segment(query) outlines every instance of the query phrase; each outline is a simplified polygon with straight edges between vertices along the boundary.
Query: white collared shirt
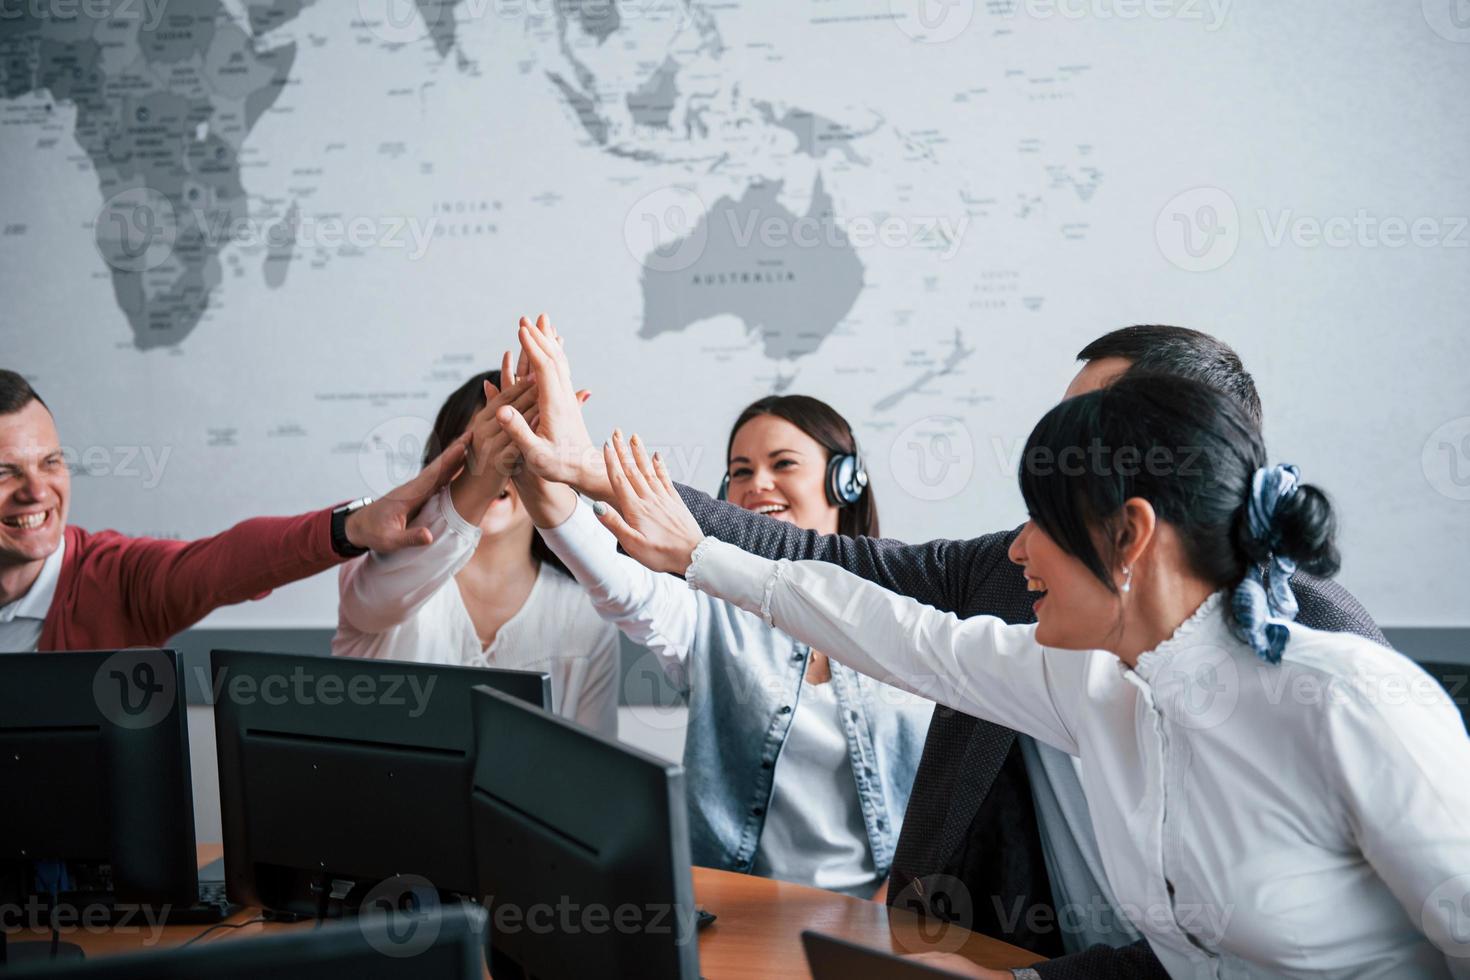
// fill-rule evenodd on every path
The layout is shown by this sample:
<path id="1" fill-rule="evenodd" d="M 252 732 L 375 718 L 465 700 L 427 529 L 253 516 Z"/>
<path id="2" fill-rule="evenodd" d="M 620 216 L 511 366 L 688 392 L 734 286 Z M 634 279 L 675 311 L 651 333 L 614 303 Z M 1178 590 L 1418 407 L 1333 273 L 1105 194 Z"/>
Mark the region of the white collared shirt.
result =
<path id="1" fill-rule="evenodd" d="M 1010 626 L 993 617 L 957 618 L 887 591 L 826 562 L 771 562 L 706 538 L 686 576 L 694 587 L 736 603 L 841 662 L 883 681 L 1030 735 L 1080 759 L 1082 781 L 1106 874 L 1124 914 L 1145 937 L 1172 977 L 1470 977 L 1470 739 L 1453 703 L 1435 681 L 1406 658 L 1363 638 L 1290 625 L 1290 641 L 1280 665 L 1265 665 L 1229 628 L 1227 593 L 1215 593 L 1165 642 L 1129 668 L 1109 652 L 1054 650 L 1035 643 L 1036 626 Z"/>
<path id="2" fill-rule="evenodd" d="M 468 666 L 540 671 L 549 673 L 555 712 L 610 737 L 616 737 L 619 684 L 619 645 L 615 628 L 601 619 L 584 590 L 572 578 L 543 563 L 525 603 L 499 630 L 488 648 L 483 647 L 454 577 L 471 560 L 481 537 L 480 528 L 464 520 L 454 509 L 447 486 L 426 503 L 411 525 L 430 529 L 433 543 L 388 554 L 371 553 L 343 564 L 339 573 L 339 626 L 331 644 L 334 655 Z"/>
<path id="3" fill-rule="evenodd" d="M 0 608 L 0 653 L 15 652 L 33 652 L 37 650 L 45 619 L 49 612 L 59 581 L 66 546 L 65 533 L 57 549 L 46 558 L 38 576 L 24 595 Z"/>

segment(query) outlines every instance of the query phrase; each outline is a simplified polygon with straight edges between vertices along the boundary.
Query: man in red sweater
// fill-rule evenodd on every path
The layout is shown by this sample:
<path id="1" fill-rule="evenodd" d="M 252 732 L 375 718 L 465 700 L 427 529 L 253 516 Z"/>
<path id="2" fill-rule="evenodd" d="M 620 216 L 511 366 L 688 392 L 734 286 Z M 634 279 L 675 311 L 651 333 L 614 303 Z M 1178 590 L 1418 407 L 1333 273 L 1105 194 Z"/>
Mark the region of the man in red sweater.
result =
<path id="1" fill-rule="evenodd" d="M 249 519 L 215 536 L 190 542 L 128 537 L 114 531 L 92 533 L 67 524 L 71 477 L 50 410 L 20 374 L 0 368 L 0 652 L 156 647 L 221 606 L 262 597 L 274 588 L 312 575 L 369 550 L 387 552 L 430 543 L 429 531 L 408 526 L 424 502 L 459 470 L 465 459 L 465 440 L 457 441 L 419 475 L 377 501 L 364 500 L 293 517 Z"/>

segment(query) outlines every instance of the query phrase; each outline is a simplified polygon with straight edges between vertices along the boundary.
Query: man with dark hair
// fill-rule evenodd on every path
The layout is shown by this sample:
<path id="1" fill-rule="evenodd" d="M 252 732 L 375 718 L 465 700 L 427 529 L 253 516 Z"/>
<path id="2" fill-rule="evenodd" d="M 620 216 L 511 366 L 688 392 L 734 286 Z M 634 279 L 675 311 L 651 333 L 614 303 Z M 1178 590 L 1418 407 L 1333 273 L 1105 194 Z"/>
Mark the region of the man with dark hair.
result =
<path id="1" fill-rule="evenodd" d="M 1074 759 L 1002 726 L 938 706 L 932 719 L 891 868 L 886 897 L 890 904 L 921 911 L 1055 958 L 1017 976 L 1112 978 L 1166 977 L 1162 966 L 1111 896 Z M 1002 531 L 967 540 L 940 540 L 914 546 L 886 539 L 821 535 L 717 501 L 690 487 L 677 487 L 704 532 L 762 557 L 833 562 L 888 589 L 960 616 L 992 615 L 1013 624 L 1035 621 L 1024 575 L 1006 554 L 1018 531 Z M 1112 332 L 1082 350 L 1083 365 L 1063 397 L 1102 388 L 1128 372 L 1169 373 L 1203 381 L 1233 395 L 1258 420 L 1261 408 L 1252 379 L 1230 347 L 1204 333 L 1177 327 L 1138 326 Z M 591 448 L 568 378 L 557 384 L 541 384 L 537 430 L 503 411 L 500 417 L 532 469 L 544 478 L 564 482 L 597 499 L 611 498 L 602 457 Z M 1332 582 L 1299 573 L 1292 578 L 1301 623 L 1317 629 L 1354 632 L 1388 645 L 1372 619 L 1352 596 Z M 1178 914 L 1173 908 L 1140 910 L 1140 914 Z"/>
<path id="2" fill-rule="evenodd" d="M 289 518 L 254 518 L 212 537 L 190 542 L 127 537 L 114 531 L 91 533 L 66 523 L 70 504 L 70 472 L 50 410 L 20 374 L 0 368 L 0 653 L 42 650 L 106 649 L 158 645 L 220 606 L 262 597 L 274 588 L 311 575 L 368 550 L 388 552 L 429 543 L 427 530 L 408 526 L 421 505 L 460 468 L 466 452 L 459 441 L 416 477 L 378 501 L 363 501 Z"/>
<path id="3" fill-rule="evenodd" d="M 1252 378 L 1233 349 L 1212 336 L 1192 329 L 1160 325 L 1134 325 L 1113 331 L 1093 341 L 1079 352 L 1077 359 L 1086 363 L 1082 371 L 1115 375 L 1125 370 L 1181 376 L 1202 382 L 1232 396 L 1259 425 L 1262 419 L 1261 403 Z"/>

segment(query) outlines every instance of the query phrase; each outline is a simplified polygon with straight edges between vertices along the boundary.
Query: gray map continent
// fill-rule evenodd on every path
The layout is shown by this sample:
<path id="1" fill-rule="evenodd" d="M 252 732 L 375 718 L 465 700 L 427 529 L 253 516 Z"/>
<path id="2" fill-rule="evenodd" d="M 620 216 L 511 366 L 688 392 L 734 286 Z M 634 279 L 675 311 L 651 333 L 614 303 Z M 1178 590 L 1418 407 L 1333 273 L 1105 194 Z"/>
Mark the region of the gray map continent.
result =
<path id="1" fill-rule="evenodd" d="M 779 202 L 780 181 L 751 184 L 738 200 L 722 196 L 686 237 L 689 241 L 704 238 L 703 250 L 688 268 L 660 271 L 651 256 L 642 276 L 643 318 L 639 336 L 647 338 L 685 329 L 701 321 L 726 314 L 740 317 L 748 333 L 758 334 L 765 356 L 775 359 L 796 358 L 813 352 L 840 324 L 858 298 L 864 283 L 864 268 L 847 237 L 835 224 L 832 202 L 818 174 L 806 215 L 797 216 Z"/>
<path id="2" fill-rule="evenodd" d="M 877 125 L 867 130 L 854 130 L 825 117 L 802 109 L 790 108 L 778 118 L 770 102 L 755 101 L 751 104 L 760 113 L 763 122 L 791 132 L 797 138 L 797 151 L 819 160 L 832 150 L 840 151 L 850 163 L 865 165 L 869 162 L 855 152 L 851 145 L 854 140 L 876 131 Z"/>
<path id="3" fill-rule="evenodd" d="M 156 23 L 137 18 L 72 16 L 28 16 L 8 23 L 0 45 L 0 94 L 12 98 L 38 90 L 76 106 L 75 139 L 94 165 L 102 201 L 128 201 L 123 207 L 105 207 L 97 222 L 96 244 L 109 269 L 117 302 L 129 320 L 136 346 L 142 349 L 176 345 L 196 327 L 221 279 L 219 253 L 242 222 L 249 220 L 249 202 L 240 177 L 240 154 L 252 127 L 281 94 L 296 55 L 294 44 L 262 51 L 215 0 L 168 7 Z M 258 3 L 248 8 L 252 23 L 278 23 L 285 12 L 294 16 L 304 5 L 298 0 L 282 0 L 270 10 Z M 164 258 L 143 268 L 137 264 L 139 237 L 169 243 Z"/>
<path id="4" fill-rule="evenodd" d="M 676 82 L 680 66 L 669 56 L 646 82 L 626 97 L 627 106 L 634 121 L 637 125 L 668 129 L 678 94 Z"/>

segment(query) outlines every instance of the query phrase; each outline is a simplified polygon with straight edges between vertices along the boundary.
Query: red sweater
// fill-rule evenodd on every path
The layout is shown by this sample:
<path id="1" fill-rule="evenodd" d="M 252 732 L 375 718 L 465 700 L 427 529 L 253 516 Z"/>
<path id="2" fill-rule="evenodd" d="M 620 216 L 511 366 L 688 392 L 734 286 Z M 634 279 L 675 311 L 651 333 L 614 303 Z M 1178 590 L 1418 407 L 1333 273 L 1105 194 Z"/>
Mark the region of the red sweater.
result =
<path id="1" fill-rule="evenodd" d="M 293 517 L 249 519 L 215 536 L 190 542 L 128 537 L 112 530 L 93 534 L 69 524 L 65 529 L 66 548 L 55 595 L 43 625 L 38 647 L 44 651 L 158 646 L 220 606 L 261 598 L 277 587 L 322 571 L 342 561 L 331 546 L 330 509 Z"/>

